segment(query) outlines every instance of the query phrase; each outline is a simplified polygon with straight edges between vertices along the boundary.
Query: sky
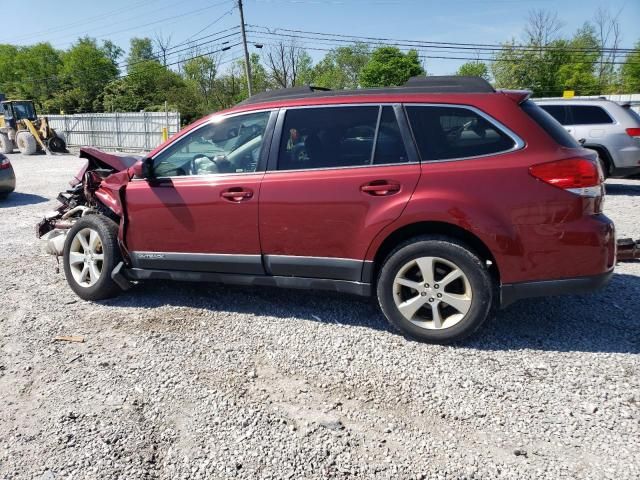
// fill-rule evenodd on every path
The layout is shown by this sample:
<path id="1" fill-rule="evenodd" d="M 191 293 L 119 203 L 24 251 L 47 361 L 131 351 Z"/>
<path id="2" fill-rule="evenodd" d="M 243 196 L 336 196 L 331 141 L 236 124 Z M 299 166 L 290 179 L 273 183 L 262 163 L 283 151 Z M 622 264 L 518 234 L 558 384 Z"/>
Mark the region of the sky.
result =
<path id="1" fill-rule="evenodd" d="M 565 25 L 562 33 L 569 36 L 586 21 L 591 19 L 599 6 L 609 8 L 612 13 L 621 12 L 622 47 L 631 48 L 640 38 L 640 0 L 634 0 L 528 0 L 311 0 L 244 0 L 245 20 L 247 24 L 263 26 L 273 30 L 277 28 L 337 34 L 437 42 L 497 44 L 511 39 L 521 39 L 528 12 L 533 9 L 555 10 Z M 108 2 L 84 0 L 24 0 L 11 2 L 11 15 L 4 17 L 0 34 L 0 43 L 29 44 L 48 40 L 55 48 L 67 48 L 79 37 L 88 35 L 99 40 L 109 39 L 126 50 L 131 37 L 158 36 L 171 39 L 171 45 L 183 44 L 187 40 L 195 40 L 238 25 L 239 15 L 233 0 L 112 0 Z M 454 73 L 465 60 L 423 58 L 428 73 L 440 75 Z M 307 39 L 297 39 L 298 44 L 307 49 L 315 61 L 338 42 L 324 43 Z M 272 40 L 257 33 L 250 33 L 251 51 L 260 52 L 253 44 L 260 42 L 267 47 Z M 222 62 L 242 56 L 241 46 L 235 46 L 221 54 Z M 443 50 L 423 50 L 419 53 L 424 56 L 443 56 Z M 205 52 L 220 47 L 216 44 L 201 47 Z M 460 56 L 464 54 L 444 53 L 448 56 Z M 238 37 L 230 37 L 231 46 Z M 11 21 L 27 18 L 27 22 Z M 182 54 L 176 50 L 175 58 Z"/>

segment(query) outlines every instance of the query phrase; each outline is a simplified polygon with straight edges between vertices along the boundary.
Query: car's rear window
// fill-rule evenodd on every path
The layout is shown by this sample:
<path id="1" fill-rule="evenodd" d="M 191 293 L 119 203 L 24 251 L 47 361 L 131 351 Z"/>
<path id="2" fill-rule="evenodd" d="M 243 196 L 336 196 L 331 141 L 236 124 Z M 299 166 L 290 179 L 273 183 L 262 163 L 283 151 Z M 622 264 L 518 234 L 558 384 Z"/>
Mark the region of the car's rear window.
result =
<path id="1" fill-rule="evenodd" d="M 523 110 L 560 145 L 569 148 L 573 148 L 580 147 L 578 143 L 551 115 L 541 108 L 531 100 L 527 100 L 522 105 Z"/>

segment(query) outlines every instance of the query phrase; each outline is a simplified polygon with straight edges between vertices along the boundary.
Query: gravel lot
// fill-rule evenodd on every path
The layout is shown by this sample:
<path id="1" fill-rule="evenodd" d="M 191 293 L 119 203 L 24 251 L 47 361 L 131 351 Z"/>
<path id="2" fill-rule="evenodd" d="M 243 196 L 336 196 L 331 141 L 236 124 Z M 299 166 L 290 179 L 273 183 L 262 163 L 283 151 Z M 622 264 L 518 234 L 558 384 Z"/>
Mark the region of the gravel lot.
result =
<path id="1" fill-rule="evenodd" d="M 72 156 L 26 157 L 10 155 L 18 180 L 17 191 L 0 205 L 0 478 L 72 479 L 203 478 L 529 478 L 640 479 L 640 262 L 620 264 L 609 288 L 595 295 L 522 301 L 499 313 L 474 339 L 452 348 L 409 342 L 389 330 L 374 302 L 349 296 L 210 284 L 146 283 L 111 301 L 92 303 L 79 300 L 68 287 L 53 258 L 41 253 L 33 228 L 82 163 Z M 615 220 L 620 236 L 640 237 L 640 181 L 609 181 L 606 211 Z M 83 335 L 85 343 L 52 342 L 56 335 Z"/>

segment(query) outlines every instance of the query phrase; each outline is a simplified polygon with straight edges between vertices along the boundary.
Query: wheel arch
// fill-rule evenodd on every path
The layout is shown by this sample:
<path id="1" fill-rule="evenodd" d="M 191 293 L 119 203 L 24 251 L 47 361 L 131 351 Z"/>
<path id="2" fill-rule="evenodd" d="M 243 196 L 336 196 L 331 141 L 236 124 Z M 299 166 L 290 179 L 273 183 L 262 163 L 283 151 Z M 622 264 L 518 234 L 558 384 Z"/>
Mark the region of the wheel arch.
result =
<path id="1" fill-rule="evenodd" d="M 609 172 L 605 172 L 608 177 L 612 174 L 615 167 L 612 157 L 609 151 L 605 146 L 601 144 L 597 144 L 585 143 L 583 147 L 593 150 L 597 152 L 599 156 L 603 159 L 607 167 L 608 171 Z"/>
<path id="2" fill-rule="evenodd" d="M 442 235 L 460 241 L 468 246 L 484 261 L 491 261 L 489 271 L 498 285 L 500 281 L 500 274 L 497 262 L 491 251 L 483 241 L 475 234 L 457 225 L 440 221 L 421 221 L 402 226 L 390 233 L 382 242 L 375 253 L 373 261 L 370 265 L 369 272 L 365 272 L 363 280 L 375 284 L 381 264 L 389 254 L 398 245 L 414 237 L 422 235 Z"/>

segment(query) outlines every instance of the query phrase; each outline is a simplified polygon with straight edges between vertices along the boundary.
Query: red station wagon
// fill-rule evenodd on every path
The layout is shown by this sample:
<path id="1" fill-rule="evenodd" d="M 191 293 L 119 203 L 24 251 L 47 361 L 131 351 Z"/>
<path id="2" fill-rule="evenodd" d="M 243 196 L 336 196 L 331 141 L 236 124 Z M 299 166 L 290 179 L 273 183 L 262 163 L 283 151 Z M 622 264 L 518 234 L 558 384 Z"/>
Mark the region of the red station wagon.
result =
<path id="1" fill-rule="evenodd" d="M 388 321 L 409 338 L 442 343 L 460 339 L 477 330 L 494 309 L 526 297 L 593 291 L 607 283 L 613 272 L 616 248 L 613 223 L 603 213 L 603 177 L 595 153 L 581 147 L 558 123 L 520 91 L 496 91 L 482 79 L 470 77 L 416 77 L 402 87 L 345 91 L 327 91 L 303 87 L 260 93 L 230 109 L 198 121 L 142 159 L 121 157 L 86 148 L 80 154 L 88 161 L 68 190 L 59 196 L 62 205 L 39 224 L 37 233 L 47 239 L 50 253 L 63 256 L 65 275 L 70 286 L 82 299 L 95 300 L 110 297 L 140 281 L 150 279 L 194 280 L 336 291 L 376 297 Z"/>

